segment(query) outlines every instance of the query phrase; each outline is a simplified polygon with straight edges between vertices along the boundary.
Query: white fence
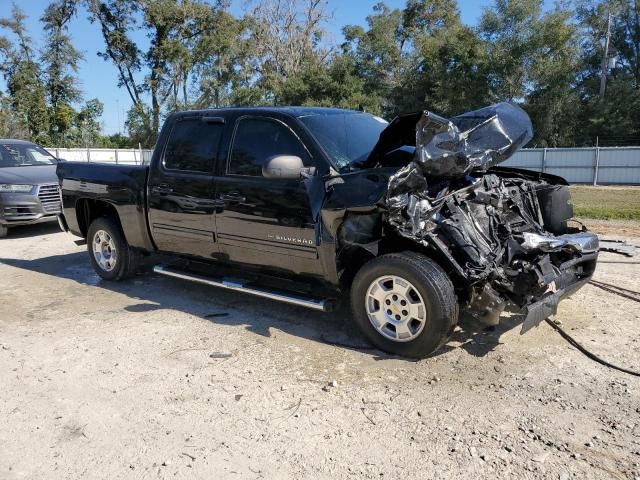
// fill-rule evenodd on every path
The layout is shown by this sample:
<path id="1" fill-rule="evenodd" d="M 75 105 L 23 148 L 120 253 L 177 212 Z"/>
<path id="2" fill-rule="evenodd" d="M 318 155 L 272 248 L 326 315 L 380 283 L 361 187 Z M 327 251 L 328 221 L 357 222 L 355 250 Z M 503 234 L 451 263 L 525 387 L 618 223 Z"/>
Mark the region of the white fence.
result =
<path id="1" fill-rule="evenodd" d="M 523 149 L 502 165 L 506 166 L 524 168 L 536 171 L 558 175 L 565 178 L 571 183 L 578 183 L 595 185 L 600 184 L 640 185 L 640 147 L 596 147 L 588 148 Z M 72 161 L 138 165 L 150 162 L 153 150 L 135 149 L 105 149 L 57 148 L 47 148 L 47 150 L 57 157 Z"/>
<path id="2" fill-rule="evenodd" d="M 145 164 L 150 162 L 153 150 L 137 149 L 115 149 L 93 148 L 65 148 L 47 147 L 46 150 L 56 157 L 72 162 L 88 162 L 135 165 Z"/>

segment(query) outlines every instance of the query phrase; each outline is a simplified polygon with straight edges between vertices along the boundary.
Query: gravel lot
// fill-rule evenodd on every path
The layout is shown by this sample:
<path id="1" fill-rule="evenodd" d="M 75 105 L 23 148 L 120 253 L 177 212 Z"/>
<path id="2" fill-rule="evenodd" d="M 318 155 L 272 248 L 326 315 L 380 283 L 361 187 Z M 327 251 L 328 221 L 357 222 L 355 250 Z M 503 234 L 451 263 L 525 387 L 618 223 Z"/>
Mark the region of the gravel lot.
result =
<path id="1" fill-rule="evenodd" d="M 391 357 L 368 348 L 346 322 L 347 313 L 325 314 L 148 274 L 120 284 L 101 282 L 91 269 L 84 247 L 78 247 L 54 225 L 13 230 L 0 246 L 0 479 L 151 478 L 264 479 L 303 478 L 470 478 L 640 479 L 640 379 L 598 365 L 577 352 L 546 324 L 521 337 L 515 318 L 507 318 L 495 332 L 485 332 L 475 325 L 464 324 L 438 356 L 417 362 Z M 614 363 L 640 370 L 639 304 L 588 285 L 562 304 L 556 319 L 585 346 Z M 640 264 L 601 263 L 596 279 L 640 291 Z M 627 262 L 627 258 L 605 253 L 600 259 Z M 212 352 L 232 354 L 224 358 L 210 358 Z"/>

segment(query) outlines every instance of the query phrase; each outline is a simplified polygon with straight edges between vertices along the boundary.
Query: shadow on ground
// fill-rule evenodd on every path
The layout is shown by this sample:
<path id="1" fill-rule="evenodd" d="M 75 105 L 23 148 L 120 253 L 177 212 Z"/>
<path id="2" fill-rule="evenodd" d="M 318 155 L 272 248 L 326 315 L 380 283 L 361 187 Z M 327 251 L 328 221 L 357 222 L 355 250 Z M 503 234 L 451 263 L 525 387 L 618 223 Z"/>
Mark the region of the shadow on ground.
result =
<path id="1" fill-rule="evenodd" d="M 244 294 L 150 274 L 142 274 L 124 282 L 109 282 L 103 280 L 93 271 L 85 251 L 74 253 L 44 257 L 30 260 L 0 257 L 0 263 L 10 266 L 56 277 L 72 280 L 80 284 L 93 286 L 128 296 L 133 301 L 123 309 L 131 313 L 142 313 L 160 310 L 175 310 L 199 317 L 216 324 L 241 326 L 258 335 L 272 337 L 272 326 L 288 334 L 343 348 L 357 350 L 370 355 L 377 361 L 400 357 L 385 354 L 370 346 L 349 320 L 350 314 L 344 301 L 335 312 L 323 313 Z M 445 355 L 456 348 L 462 348 L 472 356 L 484 356 L 500 344 L 500 335 L 518 325 L 521 320 L 516 315 L 508 318 L 502 318 L 499 326 L 491 329 L 466 321 L 462 322 L 449 343 L 433 356 Z"/>
<path id="2" fill-rule="evenodd" d="M 61 231 L 60 227 L 57 222 L 53 221 L 49 222 L 30 225 L 26 225 L 11 227 L 9 228 L 7 238 L 10 239 L 18 239 L 50 234 L 56 233 L 60 233 Z"/>

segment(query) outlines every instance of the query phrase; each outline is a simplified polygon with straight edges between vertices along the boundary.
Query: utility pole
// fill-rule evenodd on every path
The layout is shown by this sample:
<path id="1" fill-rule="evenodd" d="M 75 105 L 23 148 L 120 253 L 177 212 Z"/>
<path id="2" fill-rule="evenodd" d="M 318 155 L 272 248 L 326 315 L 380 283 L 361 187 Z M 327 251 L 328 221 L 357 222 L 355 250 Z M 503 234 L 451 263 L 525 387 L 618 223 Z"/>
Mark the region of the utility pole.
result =
<path id="1" fill-rule="evenodd" d="M 608 65 L 608 57 L 610 40 L 611 32 L 611 22 L 612 16 L 609 10 L 607 20 L 607 30 L 605 39 L 604 52 L 601 67 L 600 91 L 599 94 L 600 100 L 603 100 L 605 95 L 607 75 Z"/>
<path id="2" fill-rule="evenodd" d="M 117 133 L 120 134 L 121 132 L 120 112 L 119 105 L 119 100 L 120 99 L 116 98 L 116 107 L 117 113 L 118 127 Z"/>

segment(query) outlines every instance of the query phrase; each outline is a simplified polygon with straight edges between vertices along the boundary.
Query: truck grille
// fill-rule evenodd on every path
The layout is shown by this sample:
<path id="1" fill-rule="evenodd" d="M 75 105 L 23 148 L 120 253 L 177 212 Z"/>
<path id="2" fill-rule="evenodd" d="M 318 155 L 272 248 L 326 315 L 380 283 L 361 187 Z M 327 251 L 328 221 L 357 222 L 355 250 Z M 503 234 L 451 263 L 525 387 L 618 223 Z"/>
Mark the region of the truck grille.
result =
<path id="1" fill-rule="evenodd" d="M 44 212 L 49 214 L 52 213 L 59 213 L 61 210 L 61 203 L 60 190 L 58 184 L 48 184 L 46 185 L 40 185 L 38 192 L 38 197 L 42 205 Z"/>

